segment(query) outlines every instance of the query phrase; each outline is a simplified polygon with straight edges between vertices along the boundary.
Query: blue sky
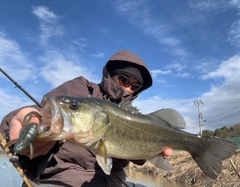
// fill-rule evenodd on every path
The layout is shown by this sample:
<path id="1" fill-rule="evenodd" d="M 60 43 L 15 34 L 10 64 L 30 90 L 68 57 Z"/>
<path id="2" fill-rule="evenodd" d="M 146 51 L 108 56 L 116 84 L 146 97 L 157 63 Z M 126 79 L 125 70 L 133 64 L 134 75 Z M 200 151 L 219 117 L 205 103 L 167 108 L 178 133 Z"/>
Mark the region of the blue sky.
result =
<path id="1" fill-rule="evenodd" d="M 227 125 L 232 125 L 240 122 L 240 41 L 240 1 L 236 0 L 189 0 L 173 1 L 161 0 L 157 1 L 153 0 L 120 0 L 112 1 L 108 0 L 96 1 L 67 1 L 53 0 L 27 1 L 1 1 L 0 10 L 0 67 L 6 72 L 37 100 L 40 102 L 44 94 L 64 82 L 81 75 L 96 83 L 101 82 L 102 68 L 111 55 L 122 49 L 128 49 L 140 56 L 147 64 L 153 77 L 154 83 L 152 87 L 143 93 L 133 104 L 138 107 L 142 113 L 148 113 L 163 108 L 173 108 L 179 111 L 184 117 L 187 123 L 187 131 L 194 133 L 199 133 L 198 110 L 194 103 L 198 98 L 205 104 L 200 107 L 204 121 L 203 128 L 212 130 Z M 4 75 L 0 72 L 0 119 L 14 109 L 34 103 L 12 84 Z"/>

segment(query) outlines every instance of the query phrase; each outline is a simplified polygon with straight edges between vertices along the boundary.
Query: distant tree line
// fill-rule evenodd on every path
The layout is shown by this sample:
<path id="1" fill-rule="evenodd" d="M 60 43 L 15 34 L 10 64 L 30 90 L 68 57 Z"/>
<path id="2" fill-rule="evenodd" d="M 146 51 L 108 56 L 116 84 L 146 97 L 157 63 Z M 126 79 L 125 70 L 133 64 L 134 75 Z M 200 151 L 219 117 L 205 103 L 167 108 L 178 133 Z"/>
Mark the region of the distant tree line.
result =
<path id="1" fill-rule="evenodd" d="M 204 135 L 219 136 L 217 137 L 225 138 L 236 137 L 240 136 L 240 123 L 239 123 L 237 124 L 236 124 L 230 127 L 225 126 L 221 128 L 218 128 L 214 131 L 208 130 L 203 130 L 202 133 Z"/>

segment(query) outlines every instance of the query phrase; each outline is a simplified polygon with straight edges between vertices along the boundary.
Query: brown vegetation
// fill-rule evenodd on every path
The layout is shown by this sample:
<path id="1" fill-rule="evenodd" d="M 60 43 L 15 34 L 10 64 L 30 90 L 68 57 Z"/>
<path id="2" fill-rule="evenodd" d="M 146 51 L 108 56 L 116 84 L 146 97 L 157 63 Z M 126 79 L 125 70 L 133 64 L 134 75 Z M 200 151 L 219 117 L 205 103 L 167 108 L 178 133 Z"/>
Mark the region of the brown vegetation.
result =
<path id="1" fill-rule="evenodd" d="M 237 172 L 237 170 L 240 174 L 240 151 L 236 152 L 232 157 L 224 161 L 223 162 L 222 172 L 216 180 L 212 180 L 205 175 L 204 174 L 191 157 L 187 152 L 181 151 L 183 152 L 175 152 L 172 156 L 168 158 L 169 162 L 174 166 L 174 170 L 169 172 L 161 170 L 157 168 L 152 164 L 148 162 L 141 166 L 135 165 L 130 162 L 129 168 L 135 170 L 149 172 L 175 182 L 188 184 L 189 186 L 200 187 L 240 187 L 240 177 Z"/>

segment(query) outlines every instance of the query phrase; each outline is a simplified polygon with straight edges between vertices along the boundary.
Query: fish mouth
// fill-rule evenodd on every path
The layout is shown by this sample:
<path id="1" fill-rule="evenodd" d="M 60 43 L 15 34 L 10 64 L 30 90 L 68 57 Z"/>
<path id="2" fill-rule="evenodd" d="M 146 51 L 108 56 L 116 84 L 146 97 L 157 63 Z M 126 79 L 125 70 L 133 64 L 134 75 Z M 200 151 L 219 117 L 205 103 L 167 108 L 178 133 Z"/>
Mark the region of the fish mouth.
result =
<path id="1" fill-rule="evenodd" d="M 42 102 L 42 107 L 40 111 L 42 118 L 42 126 L 50 126 L 51 133 L 52 132 L 57 133 L 57 134 L 61 133 L 62 130 L 64 125 L 63 122 L 63 117 L 61 113 L 60 108 L 57 103 L 54 97 L 52 97 L 44 96 Z"/>

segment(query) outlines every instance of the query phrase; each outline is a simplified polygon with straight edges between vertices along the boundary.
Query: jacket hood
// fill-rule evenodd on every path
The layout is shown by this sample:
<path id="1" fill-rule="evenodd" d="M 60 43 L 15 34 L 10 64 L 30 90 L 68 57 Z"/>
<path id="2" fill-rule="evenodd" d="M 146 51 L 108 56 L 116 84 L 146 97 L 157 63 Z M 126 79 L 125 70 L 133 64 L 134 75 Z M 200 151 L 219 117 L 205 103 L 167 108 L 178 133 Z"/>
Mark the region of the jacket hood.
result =
<path id="1" fill-rule="evenodd" d="M 113 99 L 113 100 L 117 100 L 122 98 L 123 96 L 124 98 L 124 90 L 121 86 L 111 79 L 112 74 L 115 70 L 124 65 L 129 66 L 135 67 L 140 70 L 143 79 L 143 83 L 142 88 L 138 91 L 133 94 L 135 95 L 130 96 L 129 100 L 133 100 L 134 99 L 143 91 L 149 88 L 152 84 L 152 78 L 150 73 L 146 65 L 142 59 L 132 52 L 127 50 L 122 50 L 110 57 L 103 69 L 103 75 L 101 85 L 102 88 L 106 94 L 114 98 Z"/>

